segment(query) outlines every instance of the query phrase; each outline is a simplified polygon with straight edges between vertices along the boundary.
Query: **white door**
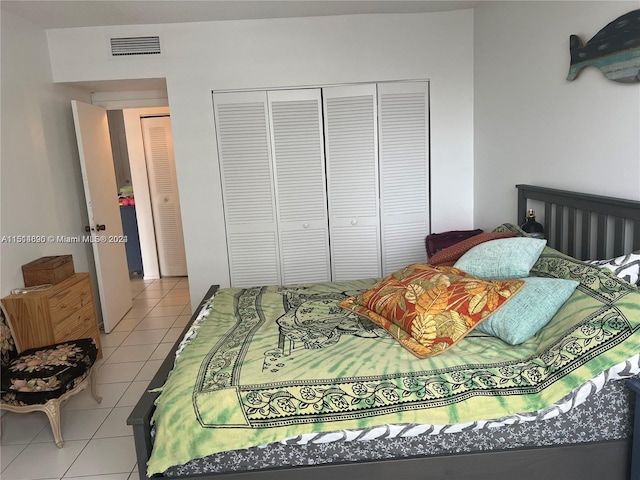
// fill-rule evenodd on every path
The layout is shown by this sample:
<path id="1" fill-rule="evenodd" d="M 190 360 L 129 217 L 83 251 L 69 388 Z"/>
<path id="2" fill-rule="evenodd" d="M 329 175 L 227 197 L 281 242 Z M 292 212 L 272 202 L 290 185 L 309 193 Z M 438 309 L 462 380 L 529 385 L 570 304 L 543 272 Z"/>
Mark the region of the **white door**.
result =
<path id="1" fill-rule="evenodd" d="M 281 284 L 281 276 L 274 188 L 270 157 L 270 139 L 267 96 L 266 92 L 230 92 L 213 94 L 216 131 L 222 181 L 229 263 L 232 287 L 241 287 Z"/>
<path id="2" fill-rule="evenodd" d="M 161 276 L 187 276 L 187 268 L 181 215 L 170 121 L 170 116 L 150 117 L 141 119 L 149 185 L 160 272 Z"/>
<path id="3" fill-rule="evenodd" d="M 280 254 L 282 263 L 282 284 L 313 282 L 331 281 L 324 153 L 322 118 L 322 101 L 320 89 L 302 89 L 298 90 L 284 90 L 267 93 L 270 117 L 272 155 L 275 184 Z"/>
<path id="4" fill-rule="evenodd" d="M 379 205 L 376 84 L 323 88 L 326 161 L 331 247 L 331 270 L 334 281 L 381 277 Z"/>
<path id="5" fill-rule="evenodd" d="M 72 100 L 72 107 L 88 214 L 91 239 L 95 262 L 103 325 L 105 332 L 110 332 L 124 316 L 132 306 L 132 300 L 122 225 L 117 195 L 117 190 L 106 111 L 102 108 Z"/>
<path id="6" fill-rule="evenodd" d="M 378 85 L 379 147 L 382 253 L 383 277 L 409 264 L 426 262 L 425 238 L 429 232 L 429 128 L 428 83 L 423 81 L 382 83 Z"/>

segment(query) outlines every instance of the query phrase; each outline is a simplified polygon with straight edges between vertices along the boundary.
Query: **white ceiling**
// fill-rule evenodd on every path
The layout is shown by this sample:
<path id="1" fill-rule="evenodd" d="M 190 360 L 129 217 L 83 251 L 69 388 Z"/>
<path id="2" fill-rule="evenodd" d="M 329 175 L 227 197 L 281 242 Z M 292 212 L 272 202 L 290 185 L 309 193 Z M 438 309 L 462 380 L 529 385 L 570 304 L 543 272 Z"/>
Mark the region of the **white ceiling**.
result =
<path id="1" fill-rule="evenodd" d="M 422 13 L 462 9 L 475 7 L 480 1 L 434 0 L 0 0 L 0 9 L 21 17 L 46 29 L 120 25 L 174 23 L 206 21 L 320 16 L 356 14 L 395 13 Z"/>

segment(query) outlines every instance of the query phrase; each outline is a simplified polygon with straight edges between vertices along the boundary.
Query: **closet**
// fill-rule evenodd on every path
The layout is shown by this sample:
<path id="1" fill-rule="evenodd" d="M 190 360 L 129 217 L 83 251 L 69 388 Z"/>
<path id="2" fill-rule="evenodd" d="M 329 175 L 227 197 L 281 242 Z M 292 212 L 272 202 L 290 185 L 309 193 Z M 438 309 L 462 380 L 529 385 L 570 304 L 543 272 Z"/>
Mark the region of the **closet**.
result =
<path id="1" fill-rule="evenodd" d="M 424 240 L 429 230 L 429 160 L 428 81 L 408 81 L 263 91 L 213 93 L 214 111 L 221 174 L 230 271 L 232 286 L 251 286 L 380 277 L 413 262 L 426 261 Z"/>

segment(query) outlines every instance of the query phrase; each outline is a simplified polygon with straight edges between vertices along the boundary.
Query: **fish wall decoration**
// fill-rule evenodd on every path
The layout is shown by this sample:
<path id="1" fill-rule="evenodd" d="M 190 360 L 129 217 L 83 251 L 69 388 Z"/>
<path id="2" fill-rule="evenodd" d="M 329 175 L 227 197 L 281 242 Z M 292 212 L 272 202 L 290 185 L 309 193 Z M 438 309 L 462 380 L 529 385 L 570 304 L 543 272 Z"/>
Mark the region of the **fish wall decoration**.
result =
<path id="1" fill-rule="evenodd" d="M 569 73 L 566 80 L 573 81 L 584 67 L 591 66 L 597 67 L 609 79 L 617 82 L 628 83 L 640 82 L 640 8 L 621 16 L 604 27 L 584 45 L 578 35 L 570 35 L 570 51 L 571 57 Z"/>

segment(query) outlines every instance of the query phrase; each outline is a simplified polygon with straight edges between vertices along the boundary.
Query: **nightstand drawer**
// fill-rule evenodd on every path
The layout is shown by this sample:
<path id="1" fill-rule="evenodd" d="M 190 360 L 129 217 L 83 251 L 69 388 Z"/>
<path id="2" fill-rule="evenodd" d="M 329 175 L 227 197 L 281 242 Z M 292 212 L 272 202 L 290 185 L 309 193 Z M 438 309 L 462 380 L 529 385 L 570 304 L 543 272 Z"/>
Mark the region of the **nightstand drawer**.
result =
<path id="1" fill-rule="evenodd" d="M 76 339 L 83 338 L 82 334 L 90 330 L 93 332 L 97 328 L 94 303 L 90 302 L 76 312 L 61 320 L 53 324 L 54 338 L 55 342 L 59 342 Z M 93 334 L 88 336 L 94 336 Z"/>
<path id="2" fill-rule="evenodd" d="M 83 308 L 87 305 L 92 303 L 92 295 L 90 282 L 84 281 L 78 281 L 69 288 L 51 297 L 50 302 L 51 315 L 54 325 L 67 317 Z"/>
<path id="3" fill-rule="evenodd" d="M 63 341 L 90 337 L 94 338 L 98 348 L 98 358 L 102 357 L 100 332 L 97 320 L 90 278 L 89 274 L 84 272 L 75 274 L 50 288 L 39 290 L 24 294 L 13 294 L 1 299 L 8 312 L 14 337 L 21 349 L 35 348 Z"/>

